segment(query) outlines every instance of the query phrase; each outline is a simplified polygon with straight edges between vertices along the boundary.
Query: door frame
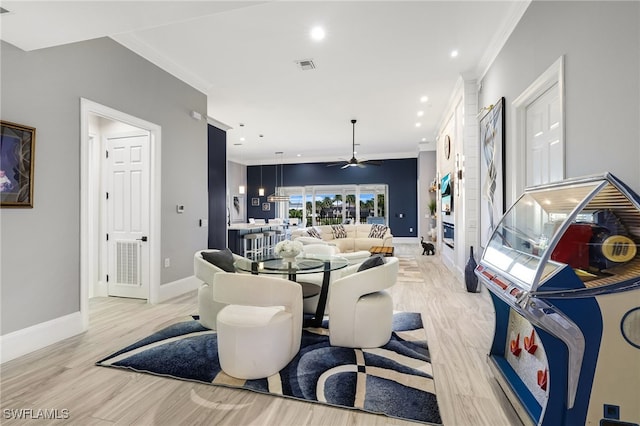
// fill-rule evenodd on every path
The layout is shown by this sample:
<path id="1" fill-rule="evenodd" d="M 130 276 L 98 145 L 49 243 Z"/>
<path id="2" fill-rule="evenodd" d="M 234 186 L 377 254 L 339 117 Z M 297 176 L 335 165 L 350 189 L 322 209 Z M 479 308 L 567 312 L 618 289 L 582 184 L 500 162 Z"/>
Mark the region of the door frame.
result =
<path id="1" fill-rule="evenodd" d="M 149 132 L 150 138 L 150 202 L 149 227 L 150 265 L 148 302 L 153 304 L 159 302 L 161 243 L 161 127 L 158 125 L 81 97 L 80 102 L 80 167 L 80 294 L 80 309 L 84 331 L 89 326 L 89 312 L 88 305 L 91 285 L 97 274 L 99 264 L 100 228 L 91 219 L 100 213 L 100 195 L 91 190 L 101 178 L 101 162 L 95 159 L 103 159 L 101 143 L 94 138 L 92 144 L 89 132 L 90 116 L 95 115 L 134 126 Z"/>
<path id="2" fill-rule="evenodd" d="M 560 124 L 559 134 L 562 151 L 565 152 L 565 142 L 564 125 L 565 117 L 564 56 L 561 56 L 526 89 L 511 103 L 514 110 L 512 122 L 512 143 L 507 150 L 511 152 L 509 164 L 513 164 L 513 168 L 508 175 L 515 178 L 511 188 L 511 202 L 515 202 L 524 190 L 526 179 L 526 110 L 528 106 L 555 84 L 557 83 L 560 106 Z M 566 160 L 564 155 L 563 162 L 563 176 L 566 176 Z"/>

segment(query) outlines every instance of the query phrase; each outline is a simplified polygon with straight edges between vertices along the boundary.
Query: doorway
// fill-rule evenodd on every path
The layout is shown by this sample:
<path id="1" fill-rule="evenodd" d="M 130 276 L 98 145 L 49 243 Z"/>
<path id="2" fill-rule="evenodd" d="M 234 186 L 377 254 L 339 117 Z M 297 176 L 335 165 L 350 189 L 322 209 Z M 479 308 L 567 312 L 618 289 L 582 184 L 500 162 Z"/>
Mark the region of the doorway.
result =
<path id="1" fill-rule="evenodd" d="M 516 177 L 511 187 L 511 200 L 515 201 L 527 186 L 541 184 L 564 179 L 565 172 L 564 147 L 564 57 L 560 57 L 520 95 L 513 102 L 514 111 L 513 120 L 513 136 L 512 140 L 517 142 L 510 146 L 510 164 L 514 165 L 512 172 L 508 175 Z"/>
<path id="2" fill-rule="evenodd" d="M 139 291 L 137 295 L 117 294 L 129 297 L 138 297 L 146 299 L 150 303 L 156 303 L 159 296 L 160 270 L 160 197 L 161 181 L 160 176 L 161 130 L 160 126 L 111 108 L 86 99 L 81 99 L 81 265 L 81 292 L 80 309 L 85 330 L 88 326 L 88 301 L 91 296 L 105 296 L 112 292 L 107 285 L 108 259 L 117 260 L 117 244 L 113 245 L 111 255 L 107 256 L 106 232 L 108 224 L 113 218 L 113 212 L 108 214 L 106 207 L 106 186 L 102 184 L 108 181 L 107 175 L 111 169 L 108 165 L 106 151 L 107 139 L 114 141 L 128 141 L 129 147 L 135 151 L 133 161 L 137 162 L 135 155 L 145 155 L 148 159 L 148 183 L 135 182 L 141 175 L 134 171 L 134 182 L 127 184 L 134 189 L 144 187 L 148 188 L 148 201 L 142 202 L 148 207 L 144 212 L 137 206 L 133 206 L 136 212 L 145 216 L 147 224 L 143 228 L 136 223 L 136 233 L 126 235 L 128 240 L 140 241 L 122 251 L 124 267 L 133 254 L 145 257 L 139 265 L 149 264 L 142 267 L 147 269 L 147 286 Z M 101 135 L 92 130 L 92 124 L 100 119 L 120 126 L 121 131 L 108 131 Z M 140 137 L 145 138 L 148 154 L 142 154 L 140 142 Z M 131 280 L 137 279 L 140 271 L 125 268 L 125 274 L 135 275 Z M 130 248 L 142 248 L 142 243 L 147 254 L 142 251 L 133 253 Z M 129 129 L 123 132 L 123 128 Z"/>

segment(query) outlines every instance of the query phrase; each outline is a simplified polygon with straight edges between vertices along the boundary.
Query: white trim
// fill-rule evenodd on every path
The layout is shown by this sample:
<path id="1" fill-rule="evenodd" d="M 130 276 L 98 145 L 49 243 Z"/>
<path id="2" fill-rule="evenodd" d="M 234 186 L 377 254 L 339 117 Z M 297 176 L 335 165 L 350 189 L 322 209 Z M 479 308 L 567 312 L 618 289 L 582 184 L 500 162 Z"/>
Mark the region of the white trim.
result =
<path id="1" fill-rule="evenodd" d="M 159 291 L 159 302 L 163 302 L 174 297 L 180 296 L 191 291 L 197 290 L 202 284 L 201 280 L 194 276 L 190 276 L 185 278 L 165 284 L 161 285 Z"/>
<path id="2" fill-rule="evenodd" d="M 487 45 L 488 47 L 481 58 L 476 69 L 483 71 L 479 74 L 478 81 L 481 82 L 492 65 L 498 55 L 511 35 L 524 14 L 528 8 L 532 0 L 523 0 L 521 1 L 512 2 L 508 5 L 509 9 L 508 14 L 503 22 L 502 26 L 497 30 L 493 38 Z"/>
<path id="3" fill-rule="evenodd" d="M 128 32 L 109 36 L 115 41 L 149 61 L 180 80 L 190 85 L 202 93 L 206 95 L 208 91 L 213 85 L 208 81 L 201 78 L 181 65 L 168 58 L 132 32 Z"/>
<path id="4" fill-rule="evenodd" d="M 207 116 L 207 122 L 208 124 L 218 128 L 226 132 L 227 131 L 232 129 L 234 128 L 224 123 L 209 116 Z"/>
<path id="5" fill-rule="evenodd" d="M 92 274 L 97 266 L 98 258 L 97 252 L 99 231 L 90 226 L 91 215 L 99 211 L 96 205 L 97 198 L 91 195 L 90 184 L 100 171 L 91 166 L 90 156 L 92 148 L 89 143 L 89 115 L 96 115 L 122 122 L 149 131 L 150 135 L 150 215 L 149 234 L 150 254 L 149 303 L 157 303 L 159 299 L 161 242 L 161 126 L 116 110 L 81 97 L 81 115 L 80 119 L 81 127 L 81 177 L 80 181 L 81 189 L 81 234 L 80 277 L 81 281 L 80 292 L 80 311 L 82 315 L 83 331 L 88 328 L 89 320 L 88 297 Z"/>
<path id="6" fill-rule="evenodd" d="M 81 312 L 77 312 L 70 314 L 10 333 L 0 336 L 0 363 L 6 362 L 55 343 L 62 340 L 76 335 L 82 333 L 85 329 Z"/>
<path id="7" fill-rule="evenodd" d="M 563 153 L 565 144 L 564 123 L 565 119 L 564 56 L 561 56 L 528 87 L 511 103 L 514 110 L 511 121 L 512 125 L 511 142 L 507 151 L 511 153 L 508 163 L 513 165 L 512 171 L 506 175 L 515 177 L 511 188 L 511 202 L 515 201 L 524 190 L 526 179 L 526 108 L 552 86 L 558 84 L 560 108 L 560 143 Z M 563 178 L 565 175 L 565 162 L 563 158 Z"/>

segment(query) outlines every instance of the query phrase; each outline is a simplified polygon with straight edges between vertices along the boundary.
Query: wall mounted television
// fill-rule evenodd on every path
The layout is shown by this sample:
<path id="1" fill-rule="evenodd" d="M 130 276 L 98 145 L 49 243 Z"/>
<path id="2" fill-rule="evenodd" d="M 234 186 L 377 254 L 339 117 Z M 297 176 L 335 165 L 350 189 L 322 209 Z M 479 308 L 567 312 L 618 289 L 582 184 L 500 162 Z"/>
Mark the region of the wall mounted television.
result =
<path id="1" fill-rule="evenodd" d="M 441 180 L 441 208 L 442 212 L 446 215 L 450 215 L 453 210 L 452 184 L 452 177 L 451 173 L 447 173 Z"/>

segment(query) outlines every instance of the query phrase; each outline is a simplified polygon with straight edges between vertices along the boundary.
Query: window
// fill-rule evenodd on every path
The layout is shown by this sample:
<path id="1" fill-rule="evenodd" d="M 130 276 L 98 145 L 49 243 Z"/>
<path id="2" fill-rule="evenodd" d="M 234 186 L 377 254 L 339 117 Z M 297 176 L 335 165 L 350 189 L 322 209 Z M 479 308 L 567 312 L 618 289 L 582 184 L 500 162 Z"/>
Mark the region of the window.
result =
<path id="1" fill-rule="evenodd" d="M 282 193 L 289 196 L 289 202 L 281 204 L 284 206 L 278 209 L 279 216 L 289 218 L 297 218 L 298 222 L 306 226 L 348 223 L 367 223 L 369 217 L 379 217 L 384 218 L 384 222 L 388 223 L 386 215 L 387 185 L 356 185 L 289 187 L 281 188 Z"/>

